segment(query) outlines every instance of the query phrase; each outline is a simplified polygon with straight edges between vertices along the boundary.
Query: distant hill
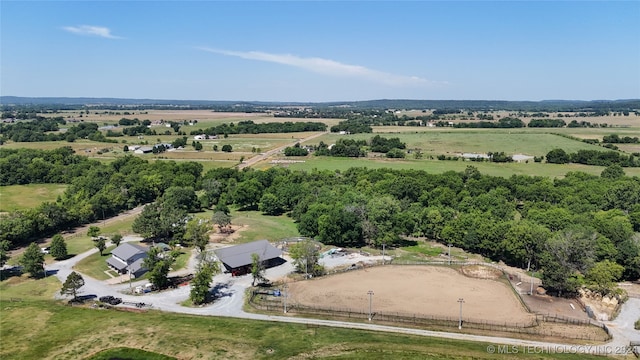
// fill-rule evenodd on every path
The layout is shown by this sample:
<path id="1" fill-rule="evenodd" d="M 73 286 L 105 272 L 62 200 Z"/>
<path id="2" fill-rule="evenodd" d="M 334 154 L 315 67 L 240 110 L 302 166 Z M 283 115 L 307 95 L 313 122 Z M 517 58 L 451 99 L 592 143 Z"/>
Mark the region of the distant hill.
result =
<path id="1" fill-rule="evenodd" d="M 0 106 L 53 106 L 59 108 L 70 108 L 75 109 L 89 106 L 95 108 L 121 107 L 126 108 L 189 108 L 245 111 L 265 109 L 274 109 L 289 106 L 300 106 L 320 108 L 338 107 L 356 109 L 462 109 L 478 111 L 500 110 L 517 111 L 593 111 L 602 110 L 615 111 L 640 109 L 640 99 L 579 101 L 575 100 L 514 101 L 490 100 L 428 100 L 386 99 L 362 101 L 327 102 L 275 102 L 241 101 L 183 100 L 104 98 L 30 97 L 0 96 Z"/>

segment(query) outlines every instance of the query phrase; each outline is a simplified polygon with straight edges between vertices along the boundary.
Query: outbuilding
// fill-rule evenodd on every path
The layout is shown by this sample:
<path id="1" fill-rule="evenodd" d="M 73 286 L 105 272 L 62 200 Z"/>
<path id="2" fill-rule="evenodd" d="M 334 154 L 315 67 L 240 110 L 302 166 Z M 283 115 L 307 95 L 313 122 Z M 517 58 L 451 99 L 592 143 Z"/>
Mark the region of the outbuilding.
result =
<path id="1" fill-rule="evenodd" d="M 253 242 L 224 248 L 215 250 L 215 254 L 222 263 L 227 271 L 232 273 L 233 276 L 246 274 L 250 272 L 253 261 L 252 254 L 257 254 L 260 260 L 266 268 L 281 265 L 285 260 L 281 258 L 282 252 L 273 246 L 266 240 L 259 240 Z"/>

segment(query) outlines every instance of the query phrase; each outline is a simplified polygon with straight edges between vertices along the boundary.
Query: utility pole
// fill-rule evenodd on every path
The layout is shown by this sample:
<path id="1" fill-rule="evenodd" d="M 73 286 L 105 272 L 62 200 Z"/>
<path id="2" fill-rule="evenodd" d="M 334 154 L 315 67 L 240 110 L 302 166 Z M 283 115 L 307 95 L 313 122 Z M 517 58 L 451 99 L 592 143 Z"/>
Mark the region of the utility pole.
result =
<path id="1" fill-rule="evenodd" d="M 369 315 L 368 320 L 371 321 L 372 319 L 372 297 L 374 294 L 375 293 L 371 290 L 370 289 L 367 293 L 369 296 Z"/>
<path id="2" fill-rule="evenodd" d="M 460 298 L 456 301 L 460 303 L 459 323 L 459 329 L 462 329 L 462 304 L 464 303 L 464 299 L 462 298 Z"/>
<path id="3" fill-rule="evenodd" d="M 384 242 L 382 245 L 383 250 L 382 251 L 382 257 L 383 265 L 385 265 L 385 249 L 386 245 Z"/>
<path id="4" fill-rule="evenodd" d="M 450 242 L 448 245 L 448 260 L 450 266 L 451 264 L 451 249 L 452 245 Z"/>
<path id="5" fill-rule="evenodd" d="M 530 290 L 529 295 L 533 295 L 533 286 L 535 275 L 535 270 L 533 270 L 532 273 L 530 283 L 531 281 L 530 286 Z"/>
<path id="6" fill-rule="evenodd" d="M 286 282 L 283 287 L 284 292 L 283 296 L 284 304 L 284 312 L 286 315 L 287 311 L 287 305 L 288 289 L 288 285 Z"/>

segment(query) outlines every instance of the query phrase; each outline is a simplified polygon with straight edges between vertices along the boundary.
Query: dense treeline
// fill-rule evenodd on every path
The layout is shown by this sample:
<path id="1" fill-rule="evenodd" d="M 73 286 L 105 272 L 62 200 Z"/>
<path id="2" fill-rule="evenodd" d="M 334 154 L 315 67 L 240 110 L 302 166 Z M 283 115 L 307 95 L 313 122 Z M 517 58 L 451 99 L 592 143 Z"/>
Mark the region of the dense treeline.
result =
<path id="1" fill-rule="evenodd" d="M 614 151 L 583 150 L 579 150 L 574 153 L 568 153 L 562 149 L 552 149 L 546 156 L 547 162 L 557 164 L 576 163 L 588 165 L 605 166 L 618 165 L 624 167 L 640 167 L 640 158 L 638 158 L 632 154 L 627 155 Z"/>
<path id="2" fill-rule="evenodd" d="M 544 271 L 546 284 L 552 291 L 573 292 L 593 266 L 606 260 L 623 265 L 625 278 L 634 279 L 640 276 L 640 239 L 633 232 L 640 230 L 640 179 L 626 177 L 616 169 L 606 170 L 601 177 L 571 172 L 563 179 L 553 180 L 541 177 L 515 176 L 508 179 L 483 175 L 471 166 L 463 172 L 452 172 L 436 175 L 418 171 L 351 169 L 345 172 L 300 172 L 277 168 L 264 171 L 239 172 L 228 169 L 215 169 L 205 174 L 203 181 L 212 190 L 205 190 L 209 204 L 237 205 L 242 208 L 258 208 L 268 214 L 290 213 L 302 235 L 315 237 L 324 243 L 340 246 L 391 245 L 398 243 L 403 236 L 427 237 L 518 266 L 533 266 Z M 565 259 L 563 251 L 572 251 Z"/>
<path id="3" fill-rule="evenodd" d="M 295 220 L 300 233 L 337 246 L 374 246 L 399 244 L 405 236 L 426 237 L 520 267 L 534 266 L 542 271 L 544 284 L 550 291 L 573 294 L 581 284 L 593 281 L 598 273 L 620 266 L 622 278 L 635 279 L 640 276 L 640 238 L 633 231 L 640 231 L 640 179 L 627 177 L 620 166 L 607 167 L 600 177 L 577 172 L 555 180 L 542 177 L 516 176 L 505 178 L 483 175 L 471 166 L 463 172 L 429 174 L 423 171 L 353 168 L 343 172 L 319 171 L 306 172 L 275 168 L 264 171 L 215 168 L 202 175 L 202 165 L 190 162 L 158 161 L 151 163 L 135 157 L 122 157 L 109 164 L 94 164 L 73 179 L 65 193 L 54 203 L 45 203 L 35 209 L 3 215 L 0 222 L 0 240 L 9 240 L 14 246 L 26 244 L 32 238 L 51 234 L 72 225 L 92 221 L 144 203 L 161 199 L 136 222 L 136 228 L 150 236 L 173 239 L 181 237 L 188 212 L 197 210 L 201 206 L 228 213 L 228 206 L 234 205 L 241 209 L 258 209 L 273 215 L 288 213 Z"/>
<path id="4" fill-rule="evenodd" d="M 319 131 L 326 131 L 327 127 L 326 124 L 317 122 L 288 122 L 278 123 L 274 122 L 257 124 L 250 120 L 245 121 L 241 121 L 236 124 L 232 123 L 228 124 L 223 124 L 205 129 L 199 129 L 191 131 L 191 135 L 205 134 L 208 135 L 231 134 L 248 134 L 271 133 L 289 133 L 296 132 Z"/>
<path id="5" fill-rule="evenodd" d="M 564 120 L 558 119 L 531 119 L 527 126 L 531 128 L 561 128 L 565 126 L 566 124 Z"/>
<path id="6" fill-rule="evenodd" d="M 92 168 L 101 166 L 99 162 L 94 160 L 90 160 L 85 156 L 75 155 L 73 149 L 67 146 L 52 150 L 16 149 L 0 149 L 0 186 L 21 184 L 38 183 L 71 183 L 74 178 L 82 175 Z"/>
<path id="7" fill-rule="evenodd" d="M 122 157 L 109 164 L 105 164 L 75 155 L 69 147 L 50 151 L 40 150 L 0 150 L 0 167 L 3 184 L 15 184 L 57 182 L 69 184 L 64 194 L 54 203 L 44 203 L 34 209 L 13 212 L 2 216 L 0 220 L 0 241 L 7 240 L 13 246 L 25 245 L 33 239 L 53 234 L 77 225 L 87 223 L 115 215 L 122 211 L 133 208 L 138 205 L 154 201 L 171 187 L 188 187 L 195 189 L 201 176 L 202 164 L 191 162 L 158 161 L 151 163 L 132 156 Z"/>
<path id="8" fill-rule="evenodd" d="M 453 125 L 454 128 L 521 128 L 526 126 L 523 121 L 517 118 L 506 117 L 500 119 L 496 122 L 483 121 L 475 122 L 460 122 Z"/>
<path id="9" fill-rule="evenodd" d="M 620 137 L 620 136 L 616 134 L 611 134 L 613 135 L 604 136 L 603 139 L 603 143 L 640 143 L 640 139 L 637 137 L 633 137 L 633 138 L 628 136 Z"/>
<path id="10" fill-rule="evenodd" d="M 14 124 L 0 124 L 0 134 L 2 141 L 9 140 L 16 142 L 64 141 L 73 142 L 78 139 L 87 139 L 99 142 L 118 142 L 107 138 L 98 130 L 98 125 L 94 123 L 80 123 L 65 130 L 60 132 L 59 124 L 66 124 L 65 120 L 61 117 L 57 117 L 52 119 L 42 118 L 37 120 L 25 122 L 18 122 Z"/>

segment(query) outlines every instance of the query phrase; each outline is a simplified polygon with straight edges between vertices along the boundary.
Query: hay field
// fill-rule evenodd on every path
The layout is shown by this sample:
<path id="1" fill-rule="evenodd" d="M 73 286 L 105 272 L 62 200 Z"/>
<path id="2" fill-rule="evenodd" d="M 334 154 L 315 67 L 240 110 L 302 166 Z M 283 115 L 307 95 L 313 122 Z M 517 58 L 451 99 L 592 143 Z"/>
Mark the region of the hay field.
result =
<path id="1" fill-rule="evenodd" d="M 464 298 L 463 318 L 498 322 L 524 323 L 531 320 L 531 316 L 521 304 L 507 284 L 495 280 L 470 278 L 451 268 L 436 266 L 397 266 L 389 265 L 348 272 L 308 281 L 298 282 L 290 284 L 290 294 L 292 303 L 298 303 L 306 305 L 327 308 L 331 307 L 368 312 L 369 298 L 367 293 L 370 289 L 374 292 L 372 303 L 373 312 L 414 314 L 425 316 L 439 316 L 459 318 L 459 298 Z"/>
<path id="2" fill-rule="evenodd" d="M 0 212 L 4 212 L 27 209 L 34 208 L 45 202 L 55 202 L 57 197 L 63 194 L 67 187 L 67 184 L 28 184 L 26 185 L 18 185 L 0 186 Z"/>

